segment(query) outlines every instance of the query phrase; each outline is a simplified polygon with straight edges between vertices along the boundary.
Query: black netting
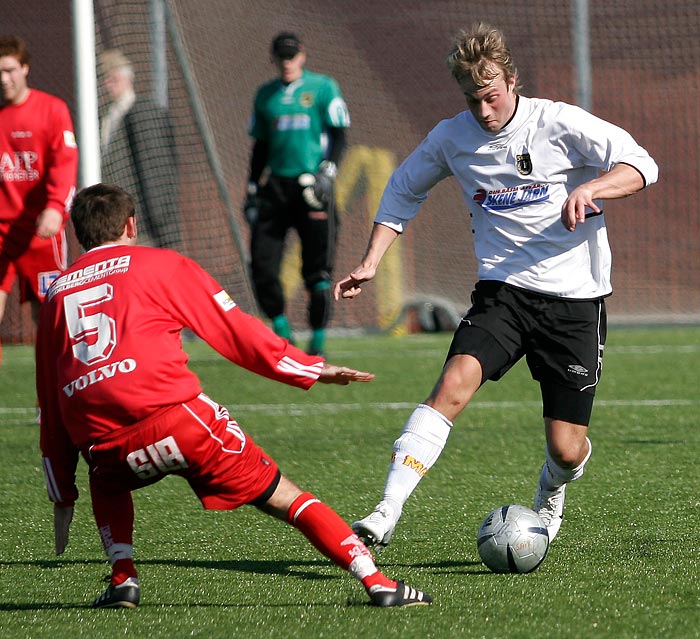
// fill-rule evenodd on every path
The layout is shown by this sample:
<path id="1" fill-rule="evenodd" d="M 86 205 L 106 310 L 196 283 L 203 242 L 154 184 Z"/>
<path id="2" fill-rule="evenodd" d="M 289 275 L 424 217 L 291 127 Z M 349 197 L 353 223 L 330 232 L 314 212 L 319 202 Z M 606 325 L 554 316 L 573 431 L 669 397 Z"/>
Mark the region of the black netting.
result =
<path id="1" fill-rule="evenodd" d="M 255 309 L 246 276 L 247 229 L 241 213 L 250 147 L 247 128 L 253 95 L 259 84 L 275 75 L 269 59 L 269 42 L 279 30 L 295 30 L 307 44 L 309 68 L 337 78 L 351 111 L 350 147 L 338 178 L 342 223 L 335 276 L 345 275 L 362 255 L 376 204 L 390 171 L 438 121 L 464 108 L 463 99 L 444 62 L 454 32 L 480 18 L 498 25 L 508 36 L 521 77 L 524 94 L 576 102 L 576 86 L 572 28 L 573 3 L 546 0 L 469 3 L 460 1 L 260 0 L 253 2 L 171 0 L 168 4 L 194 83 L 189 85 L 171 32 L 167 35 L 168 105 L 176 133 L 183 251 L 198 260 L 226 285 L 245 308 Z M 700 58 L 700 10 L 694 1 L 629 0 L 612 3 L 590 0 L 592 112 L 627 129 L 654 157 L 660 166 L 660 183 L 635 197 L 605 204 L 614 258 L 613 279 L 615 293 L 608 303 L 611 318 L 686 318 L 700 315 L 700 224 L 692 202 L 698 181 Z M 468 218 L 457 184 L 448 181 L 437 187 L 403 239 L 391 249 L 381 277 L 356 300 L 336 305 L 333 327 L 389 325 L 404 302 L 421 297 L 447 301 L 460 310 L 467 308 L 475 269 Z M 11 16 L 13 30 L 28 39 L 34 56 L 31 82 L 73 103 L 69 1 L 32 0 L 29 4 L 42 15 Z M 153 91 L 152 40 L 148 1 L 95 0 L 98 51 L 118 46 L 136 65 L 137 92 Z M 292 321 L 304 326 L 306 297 L 292 258 L 285 271 Z M 12 306 L 1 331 L 5 340 L 27 335 L 16 307 Z M 207 130 L 198 119 L 196 99 L 200 99 Z M 206 146 L 206 133 L 211 133 L 213 144 Z"/>

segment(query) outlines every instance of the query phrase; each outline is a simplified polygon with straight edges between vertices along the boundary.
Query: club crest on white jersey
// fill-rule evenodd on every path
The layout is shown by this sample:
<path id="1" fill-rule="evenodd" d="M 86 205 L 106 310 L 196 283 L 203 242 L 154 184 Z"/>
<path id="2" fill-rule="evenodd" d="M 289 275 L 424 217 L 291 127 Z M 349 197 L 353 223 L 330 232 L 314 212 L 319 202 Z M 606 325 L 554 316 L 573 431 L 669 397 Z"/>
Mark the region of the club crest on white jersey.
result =
<path id="1" fill-rule="evenodd" d="M 532 171 L 533 167 L 531 158 L 529 152 L 521 155 L 516 155 L 516 167 L 518 171 L 521 175 L 529 175 Z"/>

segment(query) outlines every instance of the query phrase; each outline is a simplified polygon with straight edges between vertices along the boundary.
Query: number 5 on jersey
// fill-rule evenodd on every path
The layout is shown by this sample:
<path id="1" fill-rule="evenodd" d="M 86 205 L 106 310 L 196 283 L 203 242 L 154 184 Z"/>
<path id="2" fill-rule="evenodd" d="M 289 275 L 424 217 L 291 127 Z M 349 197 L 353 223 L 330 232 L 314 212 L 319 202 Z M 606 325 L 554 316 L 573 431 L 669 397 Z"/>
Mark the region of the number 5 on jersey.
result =
<path id="1" fill-rule="evenodd" d="M 113 287 L 109 284 L 103 284 L 68 295 L 64 298 L 64 307 L 67 329 L 72 342 L 73 353 L 78 360 L 89 366 L 108 359 L 111 355 L 116 345 L 116 324 L 113 318 L 99 310 L 99 306 L 113 298 Z"/>

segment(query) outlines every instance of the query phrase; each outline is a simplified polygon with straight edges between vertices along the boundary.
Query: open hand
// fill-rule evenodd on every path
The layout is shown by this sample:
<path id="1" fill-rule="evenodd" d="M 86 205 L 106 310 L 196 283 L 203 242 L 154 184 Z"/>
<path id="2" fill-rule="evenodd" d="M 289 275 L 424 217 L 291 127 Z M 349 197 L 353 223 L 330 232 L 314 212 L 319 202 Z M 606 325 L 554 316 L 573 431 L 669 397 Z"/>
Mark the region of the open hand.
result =
<path id="1" fill-rule="evenodd" d="M 369 382 L 373 380 L 375 376 L 373 373 L 359 371 L 351 368 L 325 363 L 318 379 L 319 383 L 346 385 L 352 382 Z"/>

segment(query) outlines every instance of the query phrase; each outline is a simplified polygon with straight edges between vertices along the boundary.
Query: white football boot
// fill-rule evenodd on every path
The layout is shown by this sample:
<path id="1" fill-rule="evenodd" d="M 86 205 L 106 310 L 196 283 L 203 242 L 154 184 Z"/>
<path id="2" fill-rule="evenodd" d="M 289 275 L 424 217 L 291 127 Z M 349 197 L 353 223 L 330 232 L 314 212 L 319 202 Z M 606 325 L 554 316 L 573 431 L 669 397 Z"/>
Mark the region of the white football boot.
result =
<path id="1" fill-rule="evenodd" d="M 389 543 L 393 535 L 400 513 L 396 514 L 394 508 L 382 500 L 368 516 L 351 524 L 352 530 L 360 537 L 367 547 L 371 548 L 380 553 Z"/>
<path id="2" fill-rule="evenodd" d="M 535 499 L 533 509 L 540 517 L 546 525 L 550 543 L 555 538 L 562 524 L 564 508 L 566 484 L 552 490 L 545 490 L 540 482 Z"/>

